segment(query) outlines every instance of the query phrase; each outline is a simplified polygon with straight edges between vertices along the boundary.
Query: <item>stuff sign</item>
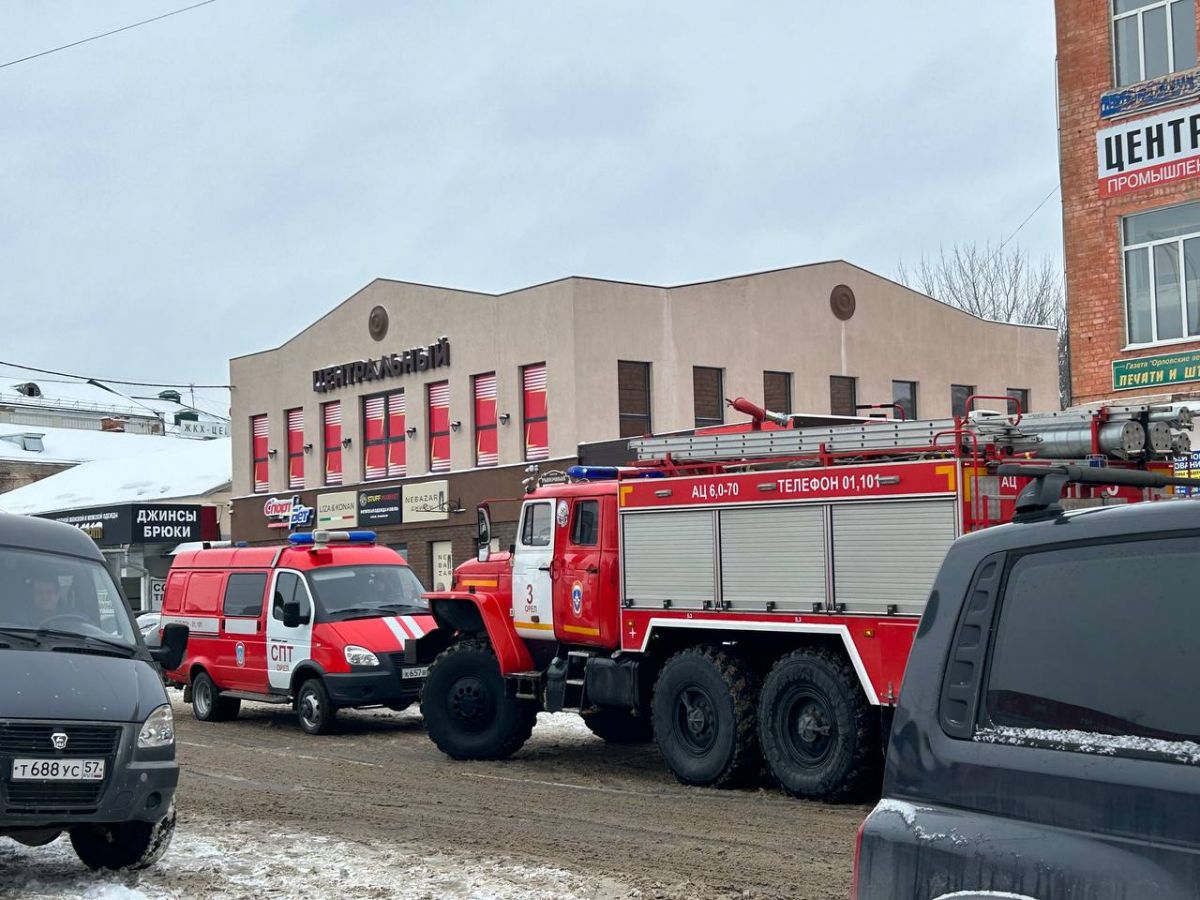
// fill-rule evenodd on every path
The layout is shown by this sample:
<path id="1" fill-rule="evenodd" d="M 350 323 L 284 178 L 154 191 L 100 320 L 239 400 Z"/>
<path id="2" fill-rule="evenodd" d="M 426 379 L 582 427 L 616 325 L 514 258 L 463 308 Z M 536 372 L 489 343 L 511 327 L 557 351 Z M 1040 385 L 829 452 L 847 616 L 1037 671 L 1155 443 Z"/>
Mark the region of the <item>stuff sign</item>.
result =
<path id="1" fill-rule="evenodd" d="M 396 487 L 385 489 L 360 492 L 358 496 L 358 523 L 363 526 L 396 525 L 401 524 L 401 489 Z"/>
<path id="2" fill-rule="evenodd" d="M 1166 184 L 1200 175 L 1200 105 L 1168 112 L 1101 130 L 1096 135 L 1099 188 L 1100 197 L 1110 197 L 1142 188 Z"/>

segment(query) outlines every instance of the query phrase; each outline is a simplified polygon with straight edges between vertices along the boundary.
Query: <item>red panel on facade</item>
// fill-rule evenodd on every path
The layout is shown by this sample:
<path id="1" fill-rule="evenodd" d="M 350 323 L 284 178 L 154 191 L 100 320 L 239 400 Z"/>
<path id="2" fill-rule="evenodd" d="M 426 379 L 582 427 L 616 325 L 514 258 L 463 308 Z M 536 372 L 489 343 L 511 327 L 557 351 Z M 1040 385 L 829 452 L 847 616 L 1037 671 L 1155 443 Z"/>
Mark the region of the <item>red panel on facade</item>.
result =
<path id="1" fill-rule="evenodd" d="M 450 436 L 449 391 L 448 382 L 439 382 L 428 385 L 428 410 L 427 425 L 429 432 L 430 464 L 429 468 L 431 472 L 448 472 L 451 466 L 450 453 Z"/>
<path id="2" fill-rule="evenodd" d="M 388 418 L 388 428 L 387 473 L 389 477 L 404 477 L 406 473 L 406 397 L 403 391 L 390 394 L 387 398 Z"/>
<path id="3" fill-rule="evenodd" d="M 324 483 L 328 485 L 339 485 L 343 483 L 342 464 L 342 414 L 340 400 L 323 405 L 323 432 L 325 465 L 324 466 Z"/>
<path id="4" fill-rule="evenodd" d="M 288 468 L 288 485 L 290 489 L 302 489 L 304 485 L 304 455 L 303 451 L 304 437 L 304 417 L 302 409 L 292 409 L 287 412 L 287 446 Z"/>
<path id="5" fill-rule="evenodd" d="M 549 459 L 548 430 L 547 375 L 545 364 L 525 366 L 522 371 L 523 385 L 523 403 L 525 458 L 532 461 Z"/>
<path id="6" fill-rule="evenodd" d="M 474 414 L 476 445 L 476 466 L 494 466 L 498 464 L 498 453 L 496 399 L 496 375 L 493 373 L 474 377 Z"/>
<path id="7" fill-rule="evenodd" d="M 252 468 L 253 488 L 255 492 L 267 492 L 269 488 L 268 457 L 268 422 L 266 414 L 251 418 L 252 448 Z"/>

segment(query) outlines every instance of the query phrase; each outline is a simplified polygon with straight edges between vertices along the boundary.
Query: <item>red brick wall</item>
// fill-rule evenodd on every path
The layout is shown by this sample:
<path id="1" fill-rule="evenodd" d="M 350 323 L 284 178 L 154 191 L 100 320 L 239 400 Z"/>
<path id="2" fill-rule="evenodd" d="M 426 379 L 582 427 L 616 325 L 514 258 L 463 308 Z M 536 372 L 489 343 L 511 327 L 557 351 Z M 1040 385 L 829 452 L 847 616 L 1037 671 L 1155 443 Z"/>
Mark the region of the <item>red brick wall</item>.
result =
<path id="1" fill-rule="evenodd" d="M 1070 335 L 1073 402 L 1080 403 L 1120 395 L 1112 390 L 1111 360 L 1200 348 L 1200 341 L 1125 351 L 1125 311 L 1119 228 L 1120 216 L 1200 198 L 1200 176 L 1174 184 L 1135 190 L 1105 200 L 1099 196 L 1095 142 L 1098 129 L 1156 114 L 1172 107 L 1162 106 L 1116 119 L 1102 120 L 1099 115 L 1099 95 L 1114 88 L 1109 0 L 1056 0 L 1061 178 L 1063 205 L 1064 255 Z M 1200 383 L 1166 388 L 1180 392 L 1200 390 Z M 1190 98 L 1176 106 L 1200 103 L 1200 98 Z"/>

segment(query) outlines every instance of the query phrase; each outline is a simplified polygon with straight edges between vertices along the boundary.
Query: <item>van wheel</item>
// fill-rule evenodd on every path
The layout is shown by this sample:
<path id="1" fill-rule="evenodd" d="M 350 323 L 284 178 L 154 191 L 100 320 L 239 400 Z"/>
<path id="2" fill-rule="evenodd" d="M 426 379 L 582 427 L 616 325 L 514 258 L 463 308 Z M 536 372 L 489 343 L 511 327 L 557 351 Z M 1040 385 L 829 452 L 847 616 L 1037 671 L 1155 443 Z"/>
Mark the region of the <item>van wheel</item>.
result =
<path id="1" fill-rule="evenodd" d="M 634 716 L 629 710 L 612 708 L 598 708 L 581 714 L 585 724 L 593 734 L 609 743 L 622 744 L 644 743 L 653 739 L 653 726 L 648 716 Z"/>
<path id="2" fill-rule="evenodd" d="M 337 710 L 330 700 L 327 691 L 319 678 L 313 677 L 303 682 L 296 698 L 296 710 L 299 722 L 303 730 L 308 734 L 319 735 L 331 733 L 335 727 Z"/>
<path id="3" fill-rule="evenodd" d="M 90 869 L 143 869 L 153 865 L 164 855 L 170 844 L 174 833 L 176 821 L 174 802 L 173 801 L 166 816 L 157 822 L 130 822 L 111 825 L 80 825 L 70 830 L 70 840 L 79 859 Z"/>
<path id="4" fill-rule="evenodd" d="M 442 752 L 456 759 L 503 759 L 515 753 L 530 737 L 536 718 L 537 708 L 533 703 L 516 699 L 514 686 L 501 676 L 497 659 L 489 642 L 483 640 L 469 639 L 452 644 L 433 661 L 422 690 L 421 709 L 430 737 Z"/>
<path id="5" fill-rule="evenodd" d="M 757 676 L 730 652 L 706 644 L 678 652 L 665 663 L 655 684 L 652 702 L 652 716 L 654 736 L 665 761 L 680 782 L 693 785 L 734 786 L 758 776 L 761 765 L 756 729 Z"/>
<path id="6" fill-rule="evenodd" d="M 857 799 L 878 788 L 881 757 L 878 719 L 864 696 L 855 672 L 844 659 L 823 649 L 800 649 L 777 660 L 764 682 L 759 707 L 760 741 L 769 772 L 782 789 L 793 796 L 838 801 Z"/>
<path id="7" fill-rule="evenodd" d="M 211 677 L 206 672 L 202 671 L 192 678 L 192 708 L 195 718 L 204 722 L 217 722 L 231 720 L 238 716 L 240 709 L 240 699 L 220 697 L 218 689 Z"/>

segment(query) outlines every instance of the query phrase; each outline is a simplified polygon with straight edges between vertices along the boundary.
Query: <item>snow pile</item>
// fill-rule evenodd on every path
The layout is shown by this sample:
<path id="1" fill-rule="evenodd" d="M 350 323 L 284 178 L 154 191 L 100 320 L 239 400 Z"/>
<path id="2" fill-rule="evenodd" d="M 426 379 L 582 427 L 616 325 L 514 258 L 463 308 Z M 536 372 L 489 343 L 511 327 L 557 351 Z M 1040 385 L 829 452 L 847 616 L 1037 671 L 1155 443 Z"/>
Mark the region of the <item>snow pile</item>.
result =
<path id="1" fill-rule="evenodd" d="M 0 439 L 0 459 L 51 464 L 70 464 L 128 456 L 160 449 L 177 439 L 162 436 L 72 428 L 57 428 L 1 423 L 0 436 L 32 434 L 42 435 L 43 451 L 25 450 L 19 444 Z"/>
<path id="2" fill-rule="evenodd" d="M 226 487 L 230 484 L 232 467 L 230 439 L 206 441 L 186 441 L 163 437 L 145 437 L 144 441 L 153 441 L 152 449 L 119 457 L 88 462 L 31 484 L 0 495 L 0 511 L 24 514 L 38 514 L 78 508 L 126 503 L 151 503 L 183 498 L 202 496 Z M 101 434 L 97 432 L 79 432 L 83 434 Z"/>
<path id="3" fill-rule="evenodd" d="M 607 879 L 582 876 L 555 867 L 522 865 L 496 860 L 452 857 L 446 854 L 384 844 L 352 842 L 304 831 L 272 831 L 267 825 L 182 822 L 169 851 L 159 864 L 141 873 L 90 873 L 75 858 L 65 837 L 45 848 L 30 849 L 0 838 L 0 884 L 28 900 L 50 900 L 68 896 L 99 900 L 155 900 L 212 897 L 246 900 L 270 897 L 390 898 L 394 900 L 570 900 L 636 897 L 638 893 Z"/>
<path id="4" fill-rule="evenodd" d="M 1131 735 L 1115 735 L 1075 730 L 1059 730 L 996 726 L 976 731 L 976 739 L 985 742 L 1024 746 L 1036 746 L 1053 749 L 1112 756 L 1122 753 L 1148 754 L 1166 757 L 1174 761 L 1195 765 L 1200 764 L 1200 744 L 1189 741 L 1171 741 Z"/>

